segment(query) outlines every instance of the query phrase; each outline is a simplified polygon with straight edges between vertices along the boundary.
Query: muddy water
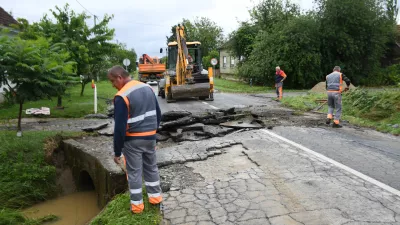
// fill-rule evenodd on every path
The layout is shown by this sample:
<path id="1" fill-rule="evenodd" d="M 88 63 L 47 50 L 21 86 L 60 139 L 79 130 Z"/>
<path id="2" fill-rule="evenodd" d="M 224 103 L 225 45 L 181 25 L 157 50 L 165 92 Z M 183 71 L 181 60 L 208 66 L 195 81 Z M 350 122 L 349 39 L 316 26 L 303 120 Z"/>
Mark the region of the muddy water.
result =
<path id="1" fill-rule="evenodd" d="M 51 214 L 58 216 L 59 220 L 47 224 L 52 225 L 83 225 L 90 221 L 94 217 L 99 213 L 101 209 L 97 205 L 97 201 L 96 192 L 92 191 L 88 191 L 84 192 L 78 192 L 41 203 L 29 208 L 25 209 L 24 212 L 25 215 L 30 218 L 37 218 L 45 216 Z"/>

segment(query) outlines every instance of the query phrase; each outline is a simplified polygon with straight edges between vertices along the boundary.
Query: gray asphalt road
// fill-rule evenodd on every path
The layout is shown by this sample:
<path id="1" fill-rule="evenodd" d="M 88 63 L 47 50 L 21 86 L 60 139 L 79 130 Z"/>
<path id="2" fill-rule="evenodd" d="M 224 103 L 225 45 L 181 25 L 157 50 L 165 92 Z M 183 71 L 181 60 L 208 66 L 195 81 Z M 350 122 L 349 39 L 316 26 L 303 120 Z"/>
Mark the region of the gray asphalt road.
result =
<path id="1" fill-rule="evenodd" d="M 276 127 L 272 131 L 290 140 L 300 144 L 312 150 L 341 163 L 394 188 L 400 190 L 400 138 L 366 129 L 354 129 L 352 128 L 334 129 L 326 127 L 315 128 L 295 127 Z M 165 99 L 158 97 L 163 112 L 171 110 L 175 110 L 202 111 L 211 109 L 237 107 L 251 105 L 278 105 L 270 98 L 275 97 L 269 93 L 258 95 L 216 93 L 214 102 L 201 101 L 196 99 L 178 101 L 174 103 L 166 103 Z M 152 86 L 156 94 L 157 92 L 157 86 Z"/>
<path id="2" fill-rule="evenodd" d="M 278 104 L 272 101 L 272 99 L 266 96 L 253 96 L 246 94 L 241 94 L 219 93 L 214 93 L 214 101 L 205 101 L 199 100 L 195 98 L 185 99 L 180 99 L 175 102 L 171 103 L 167 103 L 165 99 L 163 99 L 159 96 L 157 96 L 161 109 L 164 112 L 174 110 L 186 110 L 192 112 L 196 112 L 209 110 L 216 109 L 225 109 L 233 107 L 238 107 L 238 108 L 251 105 L 253 105 Z M 151 85 L 156 95 L 158 94 L 158 90 L 157 85 Z"/>
<path id="3" fill-rule="evenodd" d="M 368 130 L 359 130 L 351 128 L 334 129 L 332 128 L 315 128 L 293 127 L 277 127 L 272 131 L 290 140 L 300 144 L 321 154 L 373 178 L 394 188 L 400 191 L 400 138 L 374 131 Z"/>

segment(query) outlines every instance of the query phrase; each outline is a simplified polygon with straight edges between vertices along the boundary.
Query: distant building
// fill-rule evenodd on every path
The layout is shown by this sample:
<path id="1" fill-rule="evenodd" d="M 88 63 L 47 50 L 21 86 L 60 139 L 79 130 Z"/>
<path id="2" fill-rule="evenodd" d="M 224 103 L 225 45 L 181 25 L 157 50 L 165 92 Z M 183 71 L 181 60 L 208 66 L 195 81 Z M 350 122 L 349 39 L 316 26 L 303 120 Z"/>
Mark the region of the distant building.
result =
<path id="1" fill-rule="evenodd" d="M 231 55 L 228 47 L 229 43 L 229 41 L 227 42 L 219 48 L 219 53 L 220 57 L 219 61 L 220 65 L 220 74 L 223 75 L 233 75 L 236 73 L 237 65 L 239 61 L 237 57 L 233 55 Z"/>
<path id="2" fill-rule="evenodd" d="M 0 8 L 0 30 L 4 28 L 9 28 L 10 30 L 10 34 L 12 35 L 16 35 L 18 32 L 16 30 L 12 29 L 10 25 L 19 23 L 12 17 L 12 16 L 1 7 Z"/>

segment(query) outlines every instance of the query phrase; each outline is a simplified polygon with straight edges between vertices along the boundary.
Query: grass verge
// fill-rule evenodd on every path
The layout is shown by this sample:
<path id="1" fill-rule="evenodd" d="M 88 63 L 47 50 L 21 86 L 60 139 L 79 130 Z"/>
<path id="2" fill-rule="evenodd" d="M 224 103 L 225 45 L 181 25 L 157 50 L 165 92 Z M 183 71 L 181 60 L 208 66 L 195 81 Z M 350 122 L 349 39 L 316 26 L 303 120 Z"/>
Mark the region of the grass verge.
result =
<path id="1" fill-rule="evenodd" d="M 74 86 L 67 90 L 66 95 L 62 98 L 64 109 L 56 109 L 57 102 L 57 98 L 38 100 L 40 101 L 34 101 L 26 102 L 23 106 L 23 118 L 32 117 L 34 116 L 24 114 L 25 110 L 30 108 L 34 108 L 49 107 L 52 115 L 45 117 L 58 118 L 79 118 L 85 116 L 85 115 L 94 113 L 94 92 L 90 84 L 87 84 L 85 88 L 84 96 L 80 96 L 81 84 Z M 105 112 L 107 105 L 105 99 L 112 99 L 116 92 L 117 92 L 108 81 L 102 81 L 97 83 L 96 83 L 98 95 L 98 107 L 97 111 L 101 113 Z M 0 106 L 0 119 L 14 119 L 18 118 L 19 105 L 17 104 L 10 106 Z"/>
<path id="2" fill-rule="evenodd" d="M 54 166 L 48 164 L 45 159 L 56 146 L 48 143 L 55 143 L 54 138 L 78 137 L 84 134 L 77 132 L 64 132 L 57 134 L 51 131 L 25 131 L 22 137 L 16 137 L 15 131 L 0 131 L 0 168 L 0 224 L 40 224 L 42 222 L 54 219 L 53 217 L 48 217 L 37 220 L 26 219 L 18 210 L 19 209 L 30 206 L 38 202 L 43 201 L 55 195 L 56 187 L 56 170 Z"/>
<path id="3" fill-rule="evenodd" d="M 400 128 L 396 127 L 396 124 L 400 125 L 400 92 L 393 90 L 389 90 L 377 92 L 371 92 L 365 89 L 360 89 L 360 88 L 343 94 L 342 116 L 342 120 L 346 120 L 353 124 L 361 126 L 373 128 L 383 132 L 387 132 L 396 135 L 400 135 Z M 327 98 L 326 94 L 309 94 L 304 96 L 286 97 L 282 100 L 283 105 L 302 111 L 309 111 L 315 109 L 319 104 L 315 101 L 318 99 L 325 99 Z M 326 113 L 327 111 L 327 104 L 318 111 Z"/>
<path id="4" fill-rule="evenodd" d="M 91 225 L 123 225 L 127 224 L 136 225 L 156 225 L 160 224 L 161 218 L 158 208 L 149 204 L 147 198 L 146 193 L 144 193 L 144 199 L 145 207 L 144 212 L 140 214 L 132 215 L 129 210 L 130 202 L 130 198 L 128 193 L 115 196 L 114 200 L 110 202 L 107 206 L 97 217 L 92 220 Z"/>
<path id="5" fill-rule="evenodd" d="M 249 84 L 238 81 L 229 80 L 221 78 L 214 78 L 214 82 L 215 88 L 216 89 L 221 92 L 232 93 L 267 93 L 267 92 L 276 94 L 275 93 L 275 89 L 273 86 L 269 87 L 263 86 L 252 86 L 252 88 Z M 302 92 L 305 90 L 303 90 L 284 89 L 284 92 Z"/>

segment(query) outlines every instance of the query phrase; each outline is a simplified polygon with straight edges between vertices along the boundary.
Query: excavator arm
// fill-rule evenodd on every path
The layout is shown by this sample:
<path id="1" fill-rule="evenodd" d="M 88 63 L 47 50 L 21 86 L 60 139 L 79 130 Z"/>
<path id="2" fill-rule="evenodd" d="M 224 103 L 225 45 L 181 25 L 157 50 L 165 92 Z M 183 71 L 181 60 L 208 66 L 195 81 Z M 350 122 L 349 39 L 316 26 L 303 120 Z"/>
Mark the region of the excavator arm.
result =
<path id="1" fill-rule="evenodd" d="M 142 55 L 143 59 L 143 64 L 148 64 L 147 62 L 151 63 L 150 64 L 154 64 L 154 62 L 152 58 L 148 55 L 146 54 L 144 54 Z"/>

